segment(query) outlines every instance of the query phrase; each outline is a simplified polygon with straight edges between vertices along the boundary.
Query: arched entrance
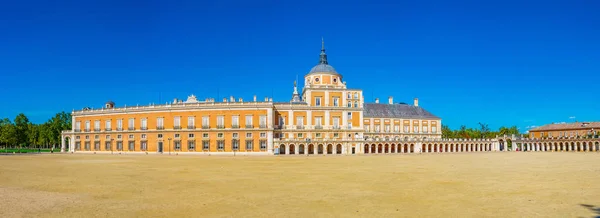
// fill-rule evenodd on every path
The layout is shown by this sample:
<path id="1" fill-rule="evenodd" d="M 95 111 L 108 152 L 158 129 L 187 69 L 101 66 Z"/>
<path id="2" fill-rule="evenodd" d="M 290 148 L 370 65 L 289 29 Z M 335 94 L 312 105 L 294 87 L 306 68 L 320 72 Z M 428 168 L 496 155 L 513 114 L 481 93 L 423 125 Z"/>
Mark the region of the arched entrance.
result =
<path id="1" fill-rule="evenodd" d="M 323 154 L 324 152 L 324 148 L 323 144 L 319 144 L 318 147 L 318 154 Z"/>
<path id="2" fill-rule="evenodd" d="M 299 146 L 298 154 L 303 155 L 305 154 L 305 145 L 301 144 Z"/>
<path id="3" fill-rule="evenodd" d="M 290 154 L 295 154 L 295 145 L 291 144 L 290 146 L 289 144 L 289 150 L 290 148 L 289 153 Z"/>
<path id="4" fill-rule="evenodd" d="M 308 149 L 308 154 L 314 154 L 315 152 L 314 145 L 313 144 L 309 144 Z"/>
<path id="5" fill-rule="evenodd" d="M 371 146 L 371 152 L 369 153 L 375 153 L 376 146 L 377 145 L 373 144 Z"/>
<path id="6" fill-rule="evenodd" d="M 364 153 L 367 154 L 369 153 L 369 146 L 370 145 L 366 144 L 364 146 Z"/>
<path id="7" fill-rule="evenodd" d="M 414 153 L 415 152 L 415 148 L 414 144 L 411 144 L 410 147 L 410 153 Z"/>
<path id="8" fill-rule="evenodd" d="M 342 154 L 342 145 L 341 144 L 337 144 L 336 147 L 336 154 Z"/>
<path id="9" fill-rule="evenodd" d="M 283 144 L 281 144 L 279 148 L 279 154 L 281 155 L 285 155 L 286 146 Z"/>
<path id="10" fill-rule="evenodd" d="M 389 145 L 387 144 L 385 144 L 384 151 L 384 153 L 390 153 L 389 150 Z"/>
<path id="11" fill-rule="evenodd" d="M 330 144 L 328 144 L 327 147 L 327 154 L 333 154 L 333 146 Z"/>
<path id="12" fill-rule="evenodd" d="M 383 149 L 383 145 L 382 144 L 378 144 L 377 153 L 382 153 Z"/>

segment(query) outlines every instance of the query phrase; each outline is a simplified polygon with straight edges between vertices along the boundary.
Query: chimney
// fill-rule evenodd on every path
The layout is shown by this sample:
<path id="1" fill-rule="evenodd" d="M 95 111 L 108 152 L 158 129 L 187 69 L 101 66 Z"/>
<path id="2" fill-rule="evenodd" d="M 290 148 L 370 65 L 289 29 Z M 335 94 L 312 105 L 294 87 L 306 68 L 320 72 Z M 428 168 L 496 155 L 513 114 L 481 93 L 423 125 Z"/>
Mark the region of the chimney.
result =
<path id="1" fill-rule="evenodd" d="M 388 99 L 389 104 L 393 104 L 393 96 L 389 96 Z"/>
<path id="2" fill-rule="evenodd" d="M 235 102 L 235 100 L 233 96 L 230 96 L 230 102 Z"/>
<path id="3" fill-rule="evenodd" d="M 271 98 L 269 98 L 269 102 L 272 102 L 274 100 Z"/>
<path id="4" fill-rule="evenodd" d="M 379 101 L 379 98 L 376 98 L 375 100 L 375 104 L 376 102 L 378 105 Z"/>
<path id="5" fill-rule="evenodd" d="M 223 102 L 227 102 L 227 98 L 224 97 L 223 100 Z"/>
<path id="6" fill-rule="evenodd" d="M 253 97 L 253 101 L 256 102 L 257 100 L 257 96 L 255 94 Z"/>
<path id="7" fill-rule="evenodd" d="M 239 101 L 237 102 L 243 102 L 243 98 L 239 98 Z"/>
<path id="8" fill-rule="evenodd" d="M 414 98 L 414 106 L 416 107 L 420 106 L 418 105 L 419 101 L 418 98 Z"/>
<path id="9" fill-rule="evenodd" d="M 267 102 L 268 102 L 268 97 L 265 97 L 264 101 Z"/>

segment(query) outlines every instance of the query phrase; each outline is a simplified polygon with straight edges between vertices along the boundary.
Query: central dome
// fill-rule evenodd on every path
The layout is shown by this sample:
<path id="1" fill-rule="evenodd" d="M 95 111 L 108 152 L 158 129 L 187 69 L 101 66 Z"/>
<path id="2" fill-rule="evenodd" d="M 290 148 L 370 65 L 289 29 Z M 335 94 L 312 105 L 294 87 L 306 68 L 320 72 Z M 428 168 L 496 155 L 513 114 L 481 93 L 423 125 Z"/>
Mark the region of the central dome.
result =
<path id="1" fill-rule="evenodd" d="M 337 76 L 341 77 L 341 76 L 332 66 L 328 64 L 327 56 L 325 52 L 324 43 L 322 40 L 322 46 L 319 63 L 313 67 L 307 75 L 307 76 L 311 75 L 320 74 L 328 74 Z"/>

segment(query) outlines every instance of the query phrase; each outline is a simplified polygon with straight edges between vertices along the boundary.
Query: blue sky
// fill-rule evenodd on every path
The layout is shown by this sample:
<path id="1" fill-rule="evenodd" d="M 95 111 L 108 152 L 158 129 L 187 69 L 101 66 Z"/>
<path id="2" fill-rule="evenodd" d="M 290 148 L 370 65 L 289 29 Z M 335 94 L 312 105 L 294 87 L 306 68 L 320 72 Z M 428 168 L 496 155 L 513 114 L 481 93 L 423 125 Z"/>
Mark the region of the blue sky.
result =
<path id="1" fill-rule="evenodd" d="M 455 129 L 463 124 L 475 128 L 478 122 L 488 123 L 492 128 L 515 125 L 522 129 L 554 122 L 599 121 L 600 104 L 598 90 L 600 66 L 600 3 L 593 1 L 402 1 L 395 2 L 375 1 L 108 1 L 22 1 L 4 2 L 0 10 L 0 81 L 1 99 L 0 116 L 13 118 L 22 111 L 34 122 L 43 122 L 57 112 L 89 107 L 100 107 L 108 100 L 114 100 L 118 106 L 164 102 L 194 94 L 200 98 L 233 96 L 249 99 L 254 95 L 271 96 L 277 101 L 289 101 L 296 76 L 302 78 L 318 61 L 321 37 L 324 37 L 330 64 L 342 74 L 349 87 L 363 89 L 367 102 L 394 96 L 395 101 L 411 103 L 414 97 L 420 98 L 420 105 L 443 119 L 443 123 Z"/>

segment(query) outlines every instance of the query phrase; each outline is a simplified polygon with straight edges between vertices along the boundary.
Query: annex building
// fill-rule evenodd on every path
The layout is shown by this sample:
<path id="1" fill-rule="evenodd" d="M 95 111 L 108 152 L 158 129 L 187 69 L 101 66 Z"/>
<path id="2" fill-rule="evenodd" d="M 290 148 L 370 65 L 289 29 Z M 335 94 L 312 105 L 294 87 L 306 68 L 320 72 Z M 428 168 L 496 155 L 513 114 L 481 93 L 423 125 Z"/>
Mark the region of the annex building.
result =
<path id="1" fill-rule="evenodd" d="M 352 154 L 409 151 L 408 147 L 381 145 L 376 149 L 367 141 L 378 141 L 441 140 L 441 119 L 420 106 L 417 97 L 412 105 L 394 102 L 391 96 L 387 102 L 366 103 L 361 89 L 349 88 L 343 76 L 330 65 L 323 44 L 319 61 L 304 77 L 304 87 L 299 91 L 295 81 L 290 101 L 276 102 L 269 98 L 259 99 L 255 97 L 249 101 L 232 97 L 220 99 L 207 98 L 202 100 L 191 94 L 185 101 L 176 99 L 172 103 L 157 105 L 116 107 L 114 102 L 108 102 L 100 109 L 86 108 L 72 112 L 72 130 L 62 132 L 63 141 L 62 150 L 72 152 L 168 153 L 187 154 L 333 154 Z M 423 151 L 444 149 L 429 144 Z"/>

